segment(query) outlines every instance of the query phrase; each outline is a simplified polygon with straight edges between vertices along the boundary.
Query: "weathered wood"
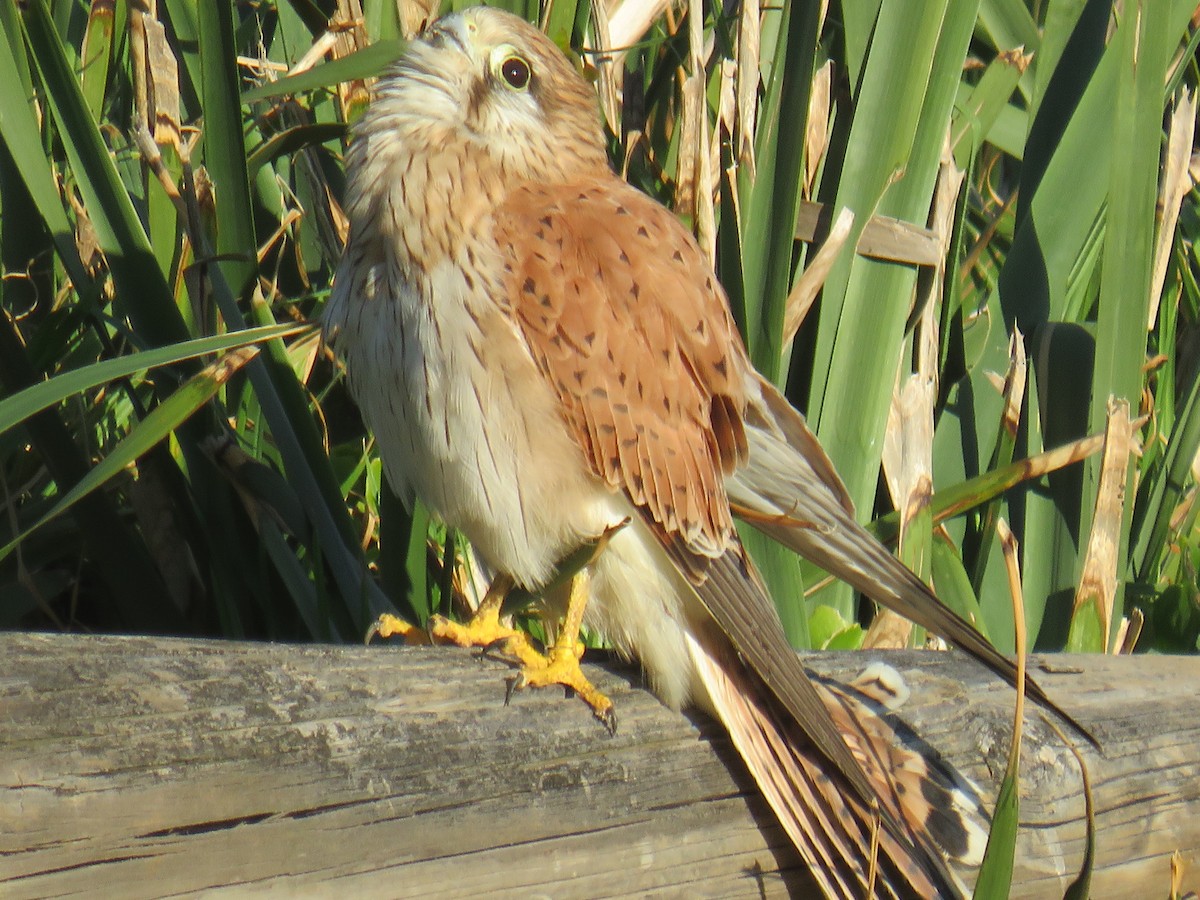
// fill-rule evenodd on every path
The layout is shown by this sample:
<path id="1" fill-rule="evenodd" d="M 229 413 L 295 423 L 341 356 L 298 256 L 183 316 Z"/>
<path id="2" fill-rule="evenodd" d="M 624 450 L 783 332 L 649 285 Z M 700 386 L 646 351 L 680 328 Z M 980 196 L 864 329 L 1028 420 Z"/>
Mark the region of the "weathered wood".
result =
<path id="1" fill-rule="evenodd" d="M 666 711 L 637 684 L 636 670 L 592 667 L 589 672 L 618 705 L 620 730 L 610 738 L 581 705 L 551 691 L 522 693 L 504 707 L 504 667 L 456 650 L 288 646 L 153 639 L 9 634 L 0 636 L 0 896 L 11 897 L 94 895 L 137 897 L 214 889 L 367 896 L 610 896 L 623 894 L 714 897 L 806 895 L 800 864 L 715 723 Z M 1200 659 L 1053 657 L 1031 670 L 1054 697 L 1096 731 L 1105 756 L 1085 747 L 1095 796 L 1099 834 L 1094 897 L 1166 896 L 1172 850 L 1200 862 Z M 901 671 L 914 693 L 899 717 L 991 796 L 1009 745 L 1012 693 L 968 661 L 953 654 L 875 653 L 810 656 L 807 664 L 822 674 L 853 678 L 870 659 L 883 658 Z M 1083 804 L 1075 759 L 1033 714 L 1028 722 L 1015 896 L 1060 897 L 1083 858 Z"/>

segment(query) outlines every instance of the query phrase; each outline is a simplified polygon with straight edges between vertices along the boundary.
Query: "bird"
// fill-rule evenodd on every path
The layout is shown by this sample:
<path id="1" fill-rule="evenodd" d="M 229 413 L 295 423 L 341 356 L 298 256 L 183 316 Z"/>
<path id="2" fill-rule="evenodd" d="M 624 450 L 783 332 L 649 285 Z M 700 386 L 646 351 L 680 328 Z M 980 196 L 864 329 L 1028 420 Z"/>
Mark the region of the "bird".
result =
<path id="1" fill-rule="evenodd" d="M 613 705 L 582 675 L 578 634 L 584 624 L 641 665 L 652 689 L 668 708 L 698 707 L 721 723 L 826 897 L 959 896 L 965 890 L 958 868 L 978 864 L 984 839 L 975 798 L 946 767 L 903 745 L 886 719 L 851 689 L 812 679 L 787 641 L 770 596 L 734 525 L 738 516 L 869 596 L 958 646 L 1013 684 L 1015 667 L 858 524 L 845 488 L 804 418 L 751 364 L 720 284 L 691 232 L 667 208 L 621 179 L 610 165 L 595 92 L 556 45 L 525 20 L 495 9 L 474 6 L 430 22 L 377 83 L 368 109 L 354 126 L 346 160 L 349 234 L 322 320 L 327 340 L 344 363 L 348 387 L 374 437 L 390 485 L 410 508 L 417 499 L 465 537 L 497 577 L 470 623 L 434 623 L 440 634 L 460 643 L 507 643 L 520 666 L 517 686 L 567 685 L 613 728 Z M 543 596 L 557 615 L 557 634 L 542 652 L 500 621 L 502 600 L 514 586 Z M 584 564 L 563 585 L 554 582 L 563 560 L 583 552 Z M 1027 693 L 1058 710 L 1032 680 Z"/>

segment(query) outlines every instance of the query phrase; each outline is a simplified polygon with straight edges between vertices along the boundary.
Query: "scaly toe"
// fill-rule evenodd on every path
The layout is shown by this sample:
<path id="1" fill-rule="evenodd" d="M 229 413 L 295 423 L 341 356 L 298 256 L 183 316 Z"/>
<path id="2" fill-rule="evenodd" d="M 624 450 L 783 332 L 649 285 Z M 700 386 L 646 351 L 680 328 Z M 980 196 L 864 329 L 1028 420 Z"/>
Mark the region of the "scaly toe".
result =
<path id="1" fill-rule="evenodd" d="M 406 645 L 428 645 L 432 643 L 430 633 L 392 614 L 384 613 L 369 627 L 364 639 L 364 643 L 369 644 L 374 637 L 387 638 L 394 636 L 402 636 Z"/>
<path id="2" fill-rule="evenodd" d="M 521 633 L 501 624 L 497 617 L 476 617 L 465 623 L 457 623 L 437 614 L 429 619 L 429 631 L 435 641 L 445 644 L 452 644 L 462 647 L 479 647 L 488 650 L 511 641 L 523 641 L 524 637 Z"/>
<path id="3" fill-rule="evenodd" d="M 512 694 L 527 687 L 541 687 L 559 685 L 580 698 L 613 735 L 616 731 L 616 717 L 613 703 L 605 695 L 595 688 L 582 672 L 577 647 L 570 650 L 555 647 L 546 655 L 536 653 L 522 654 L 522 664 L 518 674 L 508 681 L 506 704 L 510 701 Z"/>

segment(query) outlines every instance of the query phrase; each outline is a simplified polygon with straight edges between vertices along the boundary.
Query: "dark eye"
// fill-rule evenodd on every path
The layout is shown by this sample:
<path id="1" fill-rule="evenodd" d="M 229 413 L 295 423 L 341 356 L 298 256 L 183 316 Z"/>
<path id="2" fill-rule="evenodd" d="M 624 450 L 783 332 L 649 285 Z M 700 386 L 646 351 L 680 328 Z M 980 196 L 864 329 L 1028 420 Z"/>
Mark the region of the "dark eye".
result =
<path id="1" fill-rule="evenodd" d="M 517 90 L 524 90 L 529 84 L 531 77 L 531 70 L 527 61 L 518 56 L 510 56 L 503 61 L 500 68 L 500 72 L 505 81 L 513 88 Z"/>

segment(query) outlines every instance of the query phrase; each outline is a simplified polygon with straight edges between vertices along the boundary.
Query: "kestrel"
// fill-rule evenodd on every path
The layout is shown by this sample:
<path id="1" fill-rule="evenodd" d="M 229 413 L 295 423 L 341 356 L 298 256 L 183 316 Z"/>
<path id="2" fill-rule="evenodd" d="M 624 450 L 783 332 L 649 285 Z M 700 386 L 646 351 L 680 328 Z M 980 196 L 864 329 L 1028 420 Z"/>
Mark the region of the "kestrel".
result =
<path id="1" fill-rule="evenodd" d="M 538 592 L 567 556 L 591 545 L 595 555 L 566 588 L 550 591 L 566 608 L 562 626 L 544 657 L 513 637 L 525 684 L 570 684 L 611 724 L 611 704 L 581 676 L 576 643 L 581 620 L 641 663 L 656 694 L 671 708 L 693 703 L 721 720 L 784 827 L 828 896 L 956 895 L 962 888 L 946 860 L 977 862 L 982 841 L 962 819 L 964 801 L 949 776 L 898 743 L 884 721 L 848 694 L 810 681 L 734 528 L 734 512 L 877 600 L 957 644 L 1010 682 L 1015 668 L 856 523 L 843 486 L 802 417 L 750 364 L 720 286 L 691 234 L 667 209 L 618 178 L 608 164 L 595 94 L 551 41 L 524 21 L 495 9 L 472 8 L 431 24 L 379 84 L 369 110 L 356 126 L 347 161 L 350 234 L 324 322 L 394 487 L 410 506 L 415 496 L 464 535 L 498 575 L 475 620 L 463 629 L 442 622 L 441 632 L 482 643 L 511 634 L 498 623 L 502 594 L 514 584 Z"/>

